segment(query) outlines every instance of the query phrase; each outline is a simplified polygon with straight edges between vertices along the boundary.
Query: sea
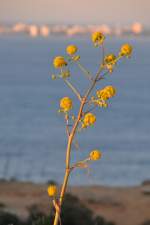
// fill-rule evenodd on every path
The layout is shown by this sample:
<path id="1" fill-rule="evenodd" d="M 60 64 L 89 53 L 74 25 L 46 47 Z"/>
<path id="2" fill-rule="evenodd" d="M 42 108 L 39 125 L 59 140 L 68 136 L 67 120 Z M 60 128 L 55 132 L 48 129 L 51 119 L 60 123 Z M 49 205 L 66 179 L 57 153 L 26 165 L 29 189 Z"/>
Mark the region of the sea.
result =
<path id="1" fill-rule="evenodd" d="M 61 55 L 65 55 L 65 49 L 68 44 L 74 44 L 78 46 L 78 53 L 81 57 L 81 62 L 92 74 L 96 73 L 99 64 L 102 59 L 102 53 L 101 49 L 93 47 L 90 36 L 84 37 L 67 37 L 55 36 L 47 38 L 38 37 L 34 38 L 23 36 L 0 36 L 0 179 L 24 181 L 29 181 L 37 183 L 43 183 L 54 181 L 61 183 L 63 179 L 65 166 L 65 155 L 67 140 L 63 115 L 58 113 L 59 107 L 59 99 L 65 96 L 70 96 L 73 100 L 75 116 L 79 106 L 78 100 L 66 85 L 62 79 L 51 80 L 51 74 L 58 74 L 58 70 L 54 69 L 52 64 L 54 56 Z M 92 94 L 94 95 L 95 91 L 109 85 L 115 86 L 117 90 L 117 95 L 109 101 L 109 107 L 105 109 L 99 108 L 94 111 L 97 117 L 95 125 L 77 134 L 72 148 L 71 163 L 75 163 L 88 157 L 91 150 L 96 149 L 101 150 L 102 154 L 101 160 L 94 162 L 90 162 L 87 168 L 76 168 L 72 173 L 70 177 L 70 185 L 97 185 L 120 186 L 133 186 L 141 184 L 144 180 L 150 180 L 150 37 L 115 37 L 107 36 L 105 42 L 105 52 L 118 54 L 120 47 L 123 43 L 129 43 L 133 45 L 133 56 L 129 59 L 125 58 L 119 61 L 112 74 L 107 75 L 105 79 L 98 82 Z M 68 67 L 71 73 L 71 77 L 69 79 L 80 92 L 82 96 L 91 83 L 74 63 Z"/>

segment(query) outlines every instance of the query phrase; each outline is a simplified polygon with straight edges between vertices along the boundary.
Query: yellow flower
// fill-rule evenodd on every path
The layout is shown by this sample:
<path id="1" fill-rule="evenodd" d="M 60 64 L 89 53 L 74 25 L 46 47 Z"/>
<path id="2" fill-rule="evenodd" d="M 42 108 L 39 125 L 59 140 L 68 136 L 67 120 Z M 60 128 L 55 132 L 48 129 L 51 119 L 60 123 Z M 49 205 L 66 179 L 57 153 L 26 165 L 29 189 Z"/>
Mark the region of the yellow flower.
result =
<path id="1" fill-rule="evenodd" d="M 94 32 L 92 35 L 92 42 L 97 45 L 99 45 L 103 44 L 104 40 L 105 40 L 105 36 L 100 32 Z"/>
<path id="2" fill-rule="evenodd" d="M 115 55 L 113 54 L 109 54 L 105 56 L 104 61 L 104 65 L 109 71 L 111 74 L 113 71 L 113 67 L 115 66 L 117 59 Z"/>
<path id="3" fill-rule="evenodd" d="M 94 150 L 90 152 L 90 159 L 96 161 L 94 160 L 99 160 L 101 158 L 102 154 L 99 150 Z"/>
<path id="4" fill-rule="evenodd" d="M 66 52 L 70 55 L 72 55 L 76 53 L 78 49 L 75 45 L 69 45 L 68 47 L 67 45 Z"/>
<path id="5" fill-rule="evenodd" d="M 110 64 L 114 65 L 116 62 L 116 56 L 113 54 L 109 54 L 105 56 L 104 61 L 105 64 Z"/>
<path id="6" fill-rule="evenodd" d="M 96 93 L 98 98 L 99 98 L 105 101 L 105 100 L 109 100 L 107 99 L 111 98 L 116 95 L 116 89 L 112 86 L 106 86 L 106 87 L 102 89 L 97 91 Z"/>
<path id="7" fill-rule="evenodd" d="M 108 93 L 109 98 L 110 98 L 116 95 L 116 88 L 114 88 L 114 87 L 110 85 L 111 86 L 106 86 L 105 89 Z"/>
<path id="8" fill-rule="evenodd" d="M 54 58 L 53 63 L 54 67 L 56 68 L 60 68 L 67 65 L 67 63 L 64 58 L 65 57 L 59 56 L 58 56 Z"/>
<path id="9" fill-rule="evenodd" d="M 51 197 L 55 196 L 57 193 L 57 189 L 56 185 L 50 185 L 47 190 L 48 191 L 48 195 Z"/>
<path id="10" fill-rule="evenodd" d="M 127 44 L 122 45 L 121 49 L 120 50 L 120 54 L 118 55 L 123 56 L 130 57 L 132 53 L 133 49 L 131 45 L 127 43 Z"/>
<path id="11" fill-rule="evenodd" d="M 62 109 L 65 113 L 66 112 L 72 109 L 73 104 L 71 99 L 69 97 L 65 97 L 61 99 L 60 101 L 60 105 L 61 111 Z"/>
<path id="12" fill-rule="evenodd" d="M 81 127 L 85 128 L 86 127 L 94 124 L 96 120 L 96 116 L 95 115 L 91 113 L 88 113 L 84 116 L 83 121 L 83 126 Z"/>
<path id="13" fill-rule="evenodd" d="M 100 107 L 107 108 L 108 106 L 107 102 L 103 100 L 99 99 L 93 99 L 92 102 L 96 105 Z"/>

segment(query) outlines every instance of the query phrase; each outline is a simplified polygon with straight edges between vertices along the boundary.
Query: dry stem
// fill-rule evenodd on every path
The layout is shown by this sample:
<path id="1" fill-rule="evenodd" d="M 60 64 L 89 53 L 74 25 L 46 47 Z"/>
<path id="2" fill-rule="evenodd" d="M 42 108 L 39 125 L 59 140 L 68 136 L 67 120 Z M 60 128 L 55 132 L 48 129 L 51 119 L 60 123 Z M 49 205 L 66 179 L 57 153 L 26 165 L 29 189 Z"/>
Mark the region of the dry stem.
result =
<path id="1" fill-rule="evenodd" d="M 59 200 L 59 204 L 60 210 L 63 202 L 63 201 L 67 186 L 69 177 L 71 171 L 70 160 L 71 149 L 73 140 L 79 123 L 83 113 L 83 109 L 88 97 L 95 86 L 95 85 L 100 74 L 102 69 L 102 67 L 100 66 L 94 80 L 93 80 L 91 85 L 89 89 L 87 91 L 84 96 L 81 100 L 80 106 L 79 110 L 78 115 L 75 121 L 71 131 L 68 137 L 68 141 L 66 153 L 66 165 L 65 174 L 62 187 L 61 190 Z M 58 225 L 59 217 L 60 216 L 58 211 L 56 211 L 53 225 Z"/>

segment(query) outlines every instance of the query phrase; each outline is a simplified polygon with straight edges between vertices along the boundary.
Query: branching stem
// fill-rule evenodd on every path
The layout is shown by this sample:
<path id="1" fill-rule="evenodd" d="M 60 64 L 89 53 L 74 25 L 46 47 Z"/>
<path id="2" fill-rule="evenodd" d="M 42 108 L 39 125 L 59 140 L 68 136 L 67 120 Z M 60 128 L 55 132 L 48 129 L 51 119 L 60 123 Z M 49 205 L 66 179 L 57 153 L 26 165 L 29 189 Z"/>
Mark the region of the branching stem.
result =
<path id="1" fill-rule="evenodd" d="M 64 79 L 64 81 L 67 85 L 75 94 L 79 100 L 80 101 L 81 101 L 81 97 L 80 94 L 74 86 L 66 79 Z"/>
<path id="2" fill-rule="evenodd" d="M 77 64 L 78 66 L 81 70 L 87 77 L 91 82 L 93 79 L 91 74 L 78 60 Z"/>
<path id="3" fill-rule="evenodd" d="M 97 78 L 98 78 L 102 70 L 103 69 L 101 65 L 100 66 L 94 80 L 93 80 L 91 85 L 87 91 L 86 92 L 83 98 L 79 97 L 80 96 L 76 90 L 75 91 L 79 98 L 81 98 L 80 109 L 79 107 L 78 115 L 75 121 L 69 136 L 68 137 L 68 142 L 66 152 L 66 165 L 65 174 L 63 182 L 60 193 L 59 202 L 60 208 L 61 208 L 63 201 L 67 186 L 70 173 L 71 169 L 70 163 L 71 151 L 72 144 L 74 137 L 75 136 L 78 125 L 83 114 L 83 110 L 84 106 L 85 105 L 90 94 L 95 86 L 96 82 L 97 82 Z M 58 225 L 59 219 L 59 212 L 56 211 L 53 225 Z M 65 83 L 67 80 L 64 79 Z M 70 84 L 69 85 L 70 87 Z"/>

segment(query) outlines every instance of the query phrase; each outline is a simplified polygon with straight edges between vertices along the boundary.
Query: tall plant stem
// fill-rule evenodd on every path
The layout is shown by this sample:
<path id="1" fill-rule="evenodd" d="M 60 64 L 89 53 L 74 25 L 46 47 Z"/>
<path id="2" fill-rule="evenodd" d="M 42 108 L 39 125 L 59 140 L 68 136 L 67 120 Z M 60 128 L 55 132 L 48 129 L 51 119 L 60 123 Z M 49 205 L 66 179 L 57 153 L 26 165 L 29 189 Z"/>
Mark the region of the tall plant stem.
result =
<path id="1" fill-rule="evenodd" d="M 83 98 L 81 102 L 80 107 L 77 118 L 75 122 L 71 132 L 68 138 L 68 143 L 66 153 L 66 165 L 65 174 L 62 187 L 61 189 L 59 201 L 59 206 L 61 210 L 61 207 L 64 197 L 66 191 L 67 183 L 68 185 L 68 180 L 70 173 L 70 158 L 71 148 L 74 136 L 75 136 L 76 130 L 79 122 L 82 115 L 83 108 L 86 101 L 86 98 Z M 59 212 L 56 211 L 55 215 L 54 224 L 55 225 L 57 225 L 59 220 Z"/>
<path id="2" fill-rule="evenodd" d="M 66 165 L 65 174 L 61 190 L 59 200 L 59 205 L 61 211 L 61 208 L 63 201 L 67 186 L 69 177 L 71 171 L 70 162 L 71 149 L 73 140 L 79 123 L 82 116 L 83 109 L 87 99 L 94 87 L 96 83 L 98 77 L 100 73 L 102 68 L 100 66 L 94 80 L 93 81 L 90 87 L 85 94 L 81 101 L 80 106 L 78 113 L 78 115 L 75 121 L 70 134 L 68 138 L 68 142 L 66 152 Z M 61 212 L 56 211 L 53 225 L 58 225 L 58 222 L 60 217 L 59 213 Z"/>

